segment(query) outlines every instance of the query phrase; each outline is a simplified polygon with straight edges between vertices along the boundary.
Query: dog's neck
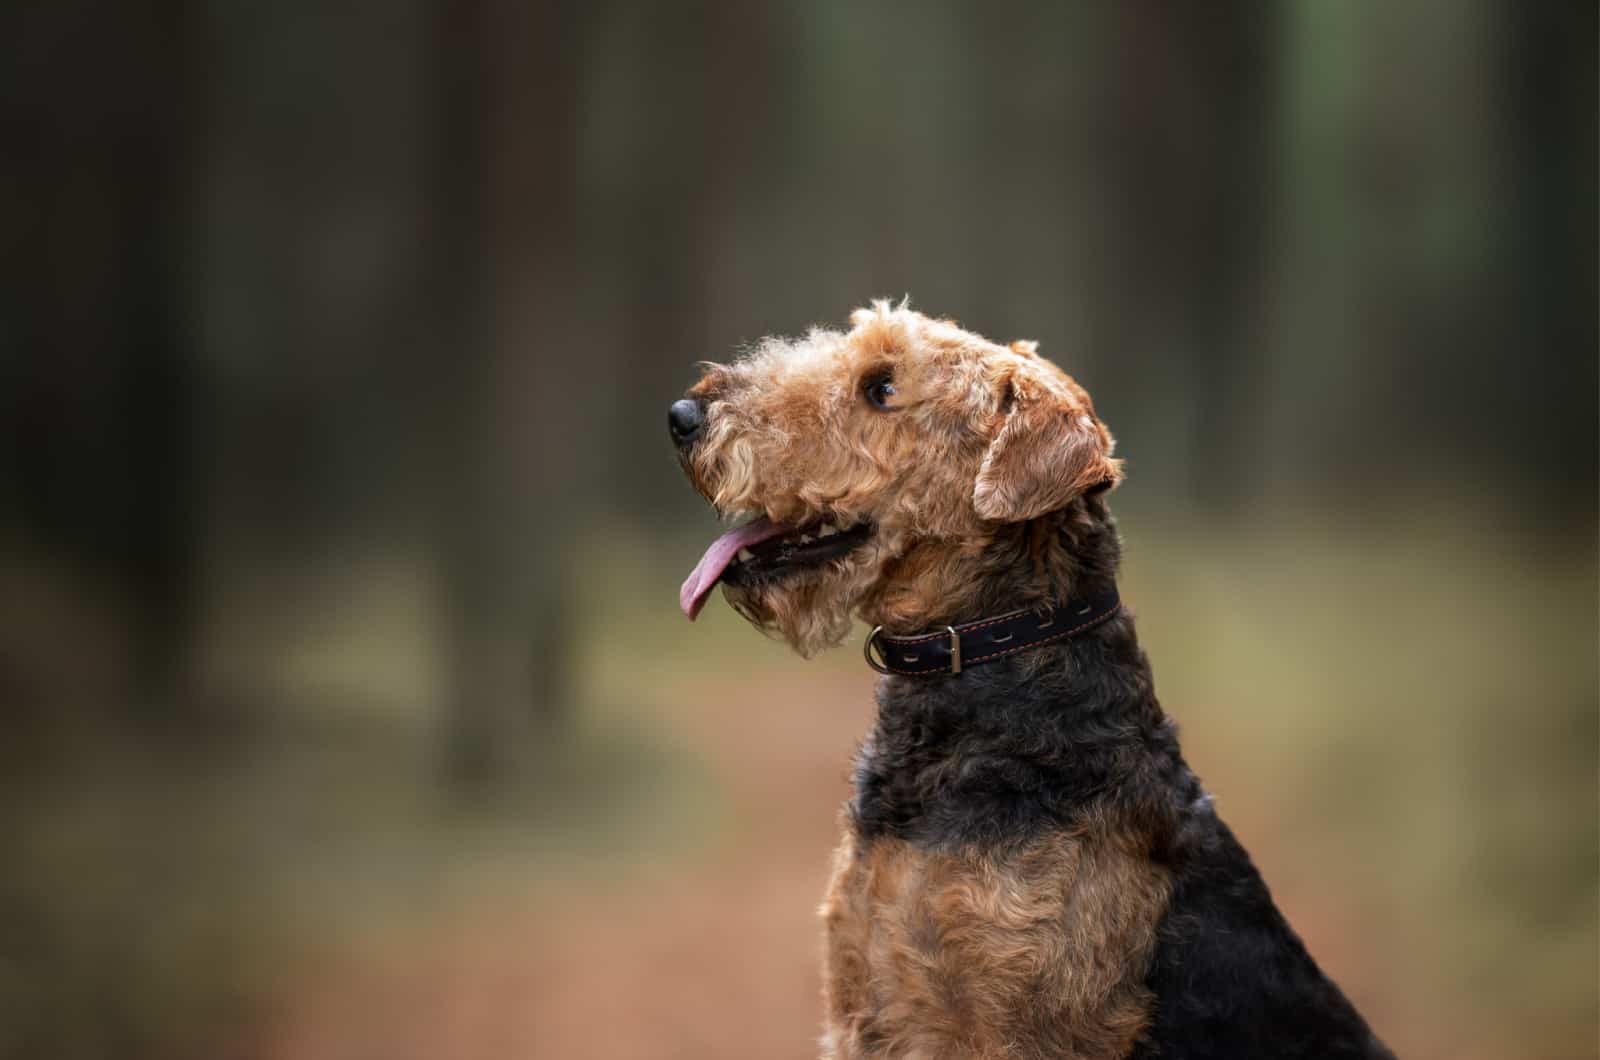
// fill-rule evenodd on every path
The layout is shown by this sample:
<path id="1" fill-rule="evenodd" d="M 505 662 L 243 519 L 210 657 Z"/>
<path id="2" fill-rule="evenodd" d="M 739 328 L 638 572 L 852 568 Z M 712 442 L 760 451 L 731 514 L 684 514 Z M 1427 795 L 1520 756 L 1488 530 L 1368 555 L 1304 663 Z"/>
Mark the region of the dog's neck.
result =
<path id="1" fill-rule="evenodd" d="M 864 835 L 886 832 L 937 844 L 1001 841 L 1036 828 L 1043 819 L 1060 823 L 1106 800 L 1143 804 L 1153 776 L 1174 774 L 1180 767 L 1175 733 L 1156 701 L 1151 673 L 1130 616 L 1123 613 L 1075 638 L 1018 653 L 953 675 L 882 678 L 878 684 L 878 719 L 858 762 L 853 816 Z M 979 598 L 970 606 L 929 613 L 925 625 L 956 623 L 1034 603 L 1098 590 L 1114 581 L 1118 551 L 1114 525 L 1102 502 L 1092 498 L 1049 528 L 1068 557 L 1045 568 L 1066 571 L 1062 578 L 1029 580 L 1019 591 L 1017 574 L 1036 575 L 1027 537 L 1012 544 L 1014 567 L 1001 564 L 978 582 Z"/>
<path id="2" fill-rule="evenodd" d="M 997 526 L 982 539 L 956 543 L 940 540 L 918 542 L 890 567 L 882 587 L 861 606 L 862 617 L 871 625 L 882 625 L 889 634 L 909 635 L 1026 608 L 1048 608 L 1113 586 L 1120 560 L 1120 546 L 1114 521 L 1101 495 L 1080 497 L 1066 508 L 1025 523 Z"/>
<path id="3" fill-rule="evenodd" d="M 1174 731 L 1156 700 L 1149 666 L 1135 636 L 1132 618 L 1124 613 L 1078 637 L 965 670 L 959 675 L 879 678 L 877 719 L 857 761 L 852 815 L 862 836 L 885 834 L 939 846 L 1003 842 L 1067 824 L 1109 804 L 1137 813 L 1184 774 Z"/>

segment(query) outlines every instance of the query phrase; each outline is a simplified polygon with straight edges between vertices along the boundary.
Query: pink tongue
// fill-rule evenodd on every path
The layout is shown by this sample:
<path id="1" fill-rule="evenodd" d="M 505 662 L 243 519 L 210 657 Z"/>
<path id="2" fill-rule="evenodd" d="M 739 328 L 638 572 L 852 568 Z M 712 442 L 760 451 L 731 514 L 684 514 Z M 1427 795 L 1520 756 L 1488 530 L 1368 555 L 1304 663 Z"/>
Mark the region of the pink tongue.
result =
<path id="1" fill-rule="evenodd" d="M 793 531 L 794 527 L 787 524 L 773 522 L 765 517 L 759 517 L 751 522 L 735 528 L 717 538 L 708 548 L 680 589 L 680 607 L 690 620 L 695 619 L 712 589 L 740 550 Z"/>

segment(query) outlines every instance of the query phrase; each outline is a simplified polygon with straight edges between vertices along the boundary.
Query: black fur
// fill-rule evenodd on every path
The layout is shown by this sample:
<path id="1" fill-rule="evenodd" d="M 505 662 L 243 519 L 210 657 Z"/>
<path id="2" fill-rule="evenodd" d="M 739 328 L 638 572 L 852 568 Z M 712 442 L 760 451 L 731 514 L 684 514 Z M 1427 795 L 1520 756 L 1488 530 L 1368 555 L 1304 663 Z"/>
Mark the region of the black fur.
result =
<path id="1" fill-rule="evenodd" d="M 1276 907 L 1265 884 L 1228 827 L 1208 807 L 1184 828 L 1184 839 L 1173 848 L 1174 892 L 1147 982 L 1157 998 L 1152 1027 L 1132 1056 L 1137 1060 L 1237 1060 L 1272 1057 L 1341 1060 L 1393 1058 L 1334 983 L 1322 973 Z"/>
<path id="2" fill-rule="evenodd" d="M 940 677 L 888 677 L 878 685 L 879 718 L 858 759 L 850 813 L 861 838 L 890 835 L 935 848 L 1001 845 L 1067 826 L 1091 809 L 1117 808 L 1117 819 L 1140 822 L 1153 857 L 1169 867 L 1175 887 L 1147 980 L 1156 998 L 1151 1026 L 1133 1055 L 1140 1060 L 1251 1060 L 1255 1058 L 1393 1058 L 1334 984 L 1323 975 L 1275 906 L 1262 879 L 1179 754 L 1175 727 L 1158 705 L 1147 659 L 1138 644 L 1133 621 L 1126 613 L 1073 640 Z M 1114 577 L 1119 551 L 1112 519 L 1097 498 L 1087 498 L 1058 526 L 1076 561 L 1075 591 L 1092 592 Z M 977 615 L 950 615 L 951 623 Z"/>

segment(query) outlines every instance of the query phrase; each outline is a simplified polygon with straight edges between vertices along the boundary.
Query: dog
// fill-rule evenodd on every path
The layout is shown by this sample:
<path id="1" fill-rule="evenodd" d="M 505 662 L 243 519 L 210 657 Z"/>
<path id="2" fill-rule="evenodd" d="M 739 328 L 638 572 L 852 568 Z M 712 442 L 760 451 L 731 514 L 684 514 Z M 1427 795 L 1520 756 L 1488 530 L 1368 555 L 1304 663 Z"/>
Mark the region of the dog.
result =
<path id="1" fill-rule="evenodd" d="M 876 724 L 860 748 L 822 913 L 825 932 L 823 1058 L 1201 1060 L 1393 1058 L 1339 989 L 1318 969 L 1179 750 L 1175 727 L 1158 704 L 1149 665 L 1115 587 L 1121 544 L 1105 498 L 1124 476 L 1111 437 L 1084 389 L 1024 340 L 1001 345 L 907 307 L 879 301 L 852 314 L 849 331 L 814 330 L 800 340 L 766 339 L 730 365 L 702 364 L 702 378 L 669 408 L 669 431 L 689 481 L 724 517 L 745 519 L 711 544 L 682 587 L 679 604 L 692 620 L 717 584 L 737 612 L 808 656 L 846 638 L 857 616 L 873 628 L 864 648 L 878 679 Z"/>

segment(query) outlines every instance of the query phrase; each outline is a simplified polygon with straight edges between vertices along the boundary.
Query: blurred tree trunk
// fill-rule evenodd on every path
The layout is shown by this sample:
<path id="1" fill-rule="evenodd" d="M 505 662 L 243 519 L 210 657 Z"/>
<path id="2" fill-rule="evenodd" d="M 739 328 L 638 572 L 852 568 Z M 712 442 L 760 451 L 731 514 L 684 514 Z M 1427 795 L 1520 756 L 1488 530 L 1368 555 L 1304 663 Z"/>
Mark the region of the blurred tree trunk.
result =
<path id="1" fill-rule="evenodd" d="M 496 3 L 486 0 L 440 0 L 436 5 L 435 250 L 431 267 L 441 311 L 440 347 L 456 353 L 439 359 L 448 380 L 441 503 L 448 650 L 448 773 L 467 789 L 483 784 L 524 762 L 530 741 L 547 740 L 569 704 L 572 612 L 567 563 L 586 514 L 571 502 L 572 487 L 591 463 L 589 430 L 578 371 L 609 380 L 603 348 L 583 347 L 571 314 L 576 196 L 573 181 L 583 10 L 567 5 Z"/>
<path id="2" fill-rule="evenodd" d="M 202 577 L 205 639 L 199 681 L 210 699 L 265 716 L 287 705 L 277 700 L 286 663 L 340 599 L 347 573 L 417 562 L 413 525 L 427 485 L 419 471 L 432 451 L 417 406 L 439 355 L 433 332 L 424 112 L 432 85 L 430 39 L 423 0 L 336 6 L 290 1 L 266 7 L 212 2 L 195 6 L 205 64 L 195 111 L 202 149 L 194 160 L 187 282 L 202 356 L 192 370 L 204 396 L 193 451 L 207 501 L 195 544 Z M 369 705 L 381 680 L 327 691 L 328 701 L 294 704 L 307 712 Z"/>
<path id="3" fill-rule="evenodd" d="M 119 703 L 103 704 L 144 725 L 176 721 L 185 712 L 176 692 L 185 658 L 191 617 L 190 519 L 194 484 L 189 461 L 191 339 L 182 282 L 192 89 L 186 4 L 111 6 L 68 1 L 12 8 L 0 20 L 0 126 L 8 145 L 0 185 L 0 502 L 5 529 L 58 563 L 83 569 L 123 598 L 132 653 L 131 686 Z M 43 698 L 2 692 L 14 717 L 49 700 L 48 689 Z M 0 681 L 54 682 L 50 673 L 0 675 Z M 16 666 L 38 666 L 38 658 L 13 660 Z M 81 665 L 98 668 L 105 660 L 88 657 Z"/>
<path id="4" fill-rule="evenodd" d="M 1123 353 L 1122 370 L 1139 377 L 1168 421 L 1172 410 L 1191 410 L 1187 422 L 1150 424 L 1155 431 L 1179 433 L 1191 463 L 1180 471 L 1199 502 L 1227 510 L 1251 491 L 1252 447 L 1259 443 L 1259 425 L 1253 416 L 1264 358 L 1253 323 L 1263 260 L 1274 125 L 1270 109 L 1279 29 L 1276 5 L 1256 0 L 1216 5 L 1133 3 L 1113 8 L 1105 35 L 1114 43 L 1098 71 L 1105 94 L 1085 97 L 1105 156 L 1097 197 L 1110 204 L 1111 230 L 1101 229 L 1102 253 L 1109 265 L 1096 306 L 1116 335 L 1107 345 Z"/>
<path id="5" fill-rule="evenodd" d="M 1501 113 L 1492 116 L 1505 144 L 1495 157 L 1508 163 L 1511 207 L 1521 223 L 1503 226 L 1507 284 L 1520 309 L 1512 329 L 1500 337 L 1508 350 L 1552 350 L 1551 373 L 1506 372 L 1494 381 L 1500 389 L 1515 385 L 1514 410 L 1522 421 L 1543 423 L 1545 450 L 1566 457 L 1516 468 L 1516 477 L 1534 488 L 1541 512 L 1570 512 L 1575 526 L 1592 535 L 1598 503 L 1595 395 L 1600 389 L 1600 334 L 1594 300 L 1600 281 L 1597 271 L 1596 238 L 1600 201 L 1594 185 L 1600 141 L 1597 131 L 1597 6 L 1592 3 L 1511 4 L 1498 9 L 1503 50 Z M 1468 430 L 1475 430 L 1479 419 L 1469 413 Z"/>

